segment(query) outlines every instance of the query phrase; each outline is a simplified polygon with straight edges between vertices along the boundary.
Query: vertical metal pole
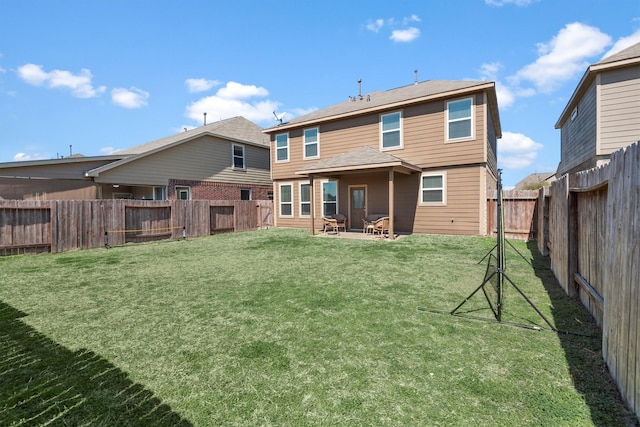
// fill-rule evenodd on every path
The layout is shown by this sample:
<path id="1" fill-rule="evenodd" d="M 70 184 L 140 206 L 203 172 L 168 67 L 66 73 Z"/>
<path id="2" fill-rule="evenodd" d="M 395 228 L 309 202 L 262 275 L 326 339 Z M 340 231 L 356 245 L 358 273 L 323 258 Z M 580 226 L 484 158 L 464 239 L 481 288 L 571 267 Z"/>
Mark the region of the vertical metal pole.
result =
<path id="1" fill-rule="evenodd" d="M 503 275 L 505 266 L 504 265 L 504 238 L 503 219 L 502 192 L 501 169 L 498 169 L 497 196 L 497 268 L 498 272 L 497 276 L 498 310 L 497 320 L 501 322 L 501 316 L 503 305 Z"/>

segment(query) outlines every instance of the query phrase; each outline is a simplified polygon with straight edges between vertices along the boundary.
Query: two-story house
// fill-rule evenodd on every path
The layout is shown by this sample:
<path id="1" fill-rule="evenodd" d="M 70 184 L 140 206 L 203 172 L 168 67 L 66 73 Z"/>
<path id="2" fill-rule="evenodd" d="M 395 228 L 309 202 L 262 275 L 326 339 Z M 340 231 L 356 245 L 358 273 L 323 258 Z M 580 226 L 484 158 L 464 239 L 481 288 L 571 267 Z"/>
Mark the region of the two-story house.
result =
<path id="1" fill-rule="evenodd" d="M 309 228 L 314 232 L 322 227 L 321 217 L 341 213 L 347 216 L 350 229 L 361 229 L 368 213 L 389 216 L 391 224 L 390 237 L 396 232 L 435 233 L 481 235 L 487 234 L 487 190 L 496 188 L 497 178 L 496 139 L 502 136 L 494 82 L 483 81 L 453 81 L 433 80 L 381 92 L 377 91 L 349 98 L 343 102 L 264 130 L 271 140 L 271 167 L 274 184 L 276 226 Z"/>
<path id="2" fill-rule="evenodd" d="M 561 130 L 561 159 L 557 172 L 557 176 L 588 169 L 608 161 L 611 153 L 640 140 L 640 42 L 589 66 L 579 83 L 557 122 L 555 128 Z"/>
<path id="3" fill-rule="evenodd" d="M 97 199 L 125 198 L 154 200 L 177 199 L 240 200 L 269 199 L 272 195 L 272 184 L 270 176 L 269 143 L 260 126 L 242 117 L 233 117 L 116 152 L 109 156 L 89 157 L 78 155 L 57 159 L 0 163 L 0 199 L 50 200 Z"/>

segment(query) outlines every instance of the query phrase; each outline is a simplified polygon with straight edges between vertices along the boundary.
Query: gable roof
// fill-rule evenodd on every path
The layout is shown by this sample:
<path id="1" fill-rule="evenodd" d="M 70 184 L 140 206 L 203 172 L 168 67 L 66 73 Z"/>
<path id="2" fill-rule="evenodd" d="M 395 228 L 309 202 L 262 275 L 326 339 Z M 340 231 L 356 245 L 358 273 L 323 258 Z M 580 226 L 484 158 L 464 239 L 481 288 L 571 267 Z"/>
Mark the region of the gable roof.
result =
<path id="1" fill-rule="evenodd" d="M 260 146 L 269 144 L 262 133 L 262 128 L 241 116 L 226 119 L 153 141 L 112 153 L 117 155 L 126 154 L 141 154 L 182 143 L 203 135 L 210 135 L 219 137 L 244 143 L 250 143 Z"/>
<path id="2" fill-rule="evenodd" d="M 85 177 L 97 177 L 101 173 L 115 168 L 155 153 L 193 140 L 205 135 L 217 137 L 235 142 L 257 146 L 267 149 L 269 149 L 269 143 L 268 139 L 262 132 L 262 128 L 243 117 L 237 116 L 183 132 L 143 144 L 131 148 L 118 151 L 113 154 L 127 157 L 115 162 L 96 168 L 85 173 Z"/>
<path id="3" fill-rule="evenodd" d="M 501 137 L 501 131 L 494 82 L 479 81 L 432 80 L 422 82 L 385 91 L 376 91 L 356 97 L 351 97 L 347 100 L 338 104 L 318 110 L 277 126 L 265 129 L 265 133 L 280 131 L 307 124 L 324 122 L 373 112 L 385 109 L 403 106 L 445 97 L 461 96 L 474 91 L 488 90 L 490 97 L 490 106 L 498 136 Z"/>
<path id="4" fill-rule="evenodd" d="M 318 162 L 303 168 L 294 173 L 301 175 L 318 174 L 323 174 L 366 169 L 373 169 L 393 167 L 399 171 L 404 173 L 408 173 L 412 171 L 421 171 L 421 168 L 413 165 L 397 157 L 377 150 L 369 146 L 365 146 Z"/>
<path id="5" fill-rule="evenodd" d="M 560 129 L 564 124 L 579 101 L 584 95 L 598 73 L 618 68 L 640 65 L 640 43 L 635 44 L 615 54 L 611 55 L 588 67 L 573 93 L 570 99 L 555 125 L 555 129 Z"/>
<path id="6" fill-rule="evenodd" d="M 515 190 L 521 190 L 531 186 L 531 185 L 554 181 L 556 172 L 546 172 L 544 173 L 533 173 L 524 178 L 515 184 Z"/>

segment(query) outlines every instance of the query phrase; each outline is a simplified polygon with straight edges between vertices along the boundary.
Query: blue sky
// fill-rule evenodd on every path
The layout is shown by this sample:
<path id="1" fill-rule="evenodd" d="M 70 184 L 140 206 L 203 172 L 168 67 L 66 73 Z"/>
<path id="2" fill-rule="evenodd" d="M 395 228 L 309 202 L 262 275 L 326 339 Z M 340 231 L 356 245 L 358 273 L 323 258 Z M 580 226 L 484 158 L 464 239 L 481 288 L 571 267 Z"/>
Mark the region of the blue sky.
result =
<path id="1" fill-rule="evenodd" d="M 560 157 L 560 132 L 553 127 L 588 65 L 613 52 L 640 41 L 640 0 L 447 0 L 380 2 L 369 1 L 119 0 L 0 0 L 0 162 L 54 158 L 78 153 L 90 156 L 107 154 L 202 125 L 207 111 L 207 123 L 240 114 L 266 128 L 276 124 L 273 112 L 286 113 L 284 120 L 344 101 L 358 92 L 357 80 L 362 78 L 362 93 L 413 84 L 416 69 L 420 81 L 435 79 L 496 80 L 503 136 L 499 144 L 499 161 L 505 187 L 511 186 L 530 173 L 555 171 Z"/>

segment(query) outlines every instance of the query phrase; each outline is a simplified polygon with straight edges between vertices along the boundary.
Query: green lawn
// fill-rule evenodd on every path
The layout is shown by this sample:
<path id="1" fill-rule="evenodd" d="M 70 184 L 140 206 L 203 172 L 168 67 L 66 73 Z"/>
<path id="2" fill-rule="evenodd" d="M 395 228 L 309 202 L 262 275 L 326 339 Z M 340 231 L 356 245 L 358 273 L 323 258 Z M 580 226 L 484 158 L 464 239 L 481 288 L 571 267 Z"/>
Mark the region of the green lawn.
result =
<path id="1" fill-rule="evenodd" d="M 451 311 L 482 282 L 486 265 L 477 263 L 494 247 L 493 238 L 412 235 L 394 242 L 310 237 L 305 230 L 272 229 L 179 241 L 168 241 L 60 254 L 0 258 L 0 425 L 229 425 L 514 426 L 573 426 L 634 425 L 638 421 L 626 411 L 602 361 L 600 339 L 552 332 L 537 313 L 512 288 L 507 287 L 503 320 L 546 328 L 540 331 L 419 310 L 423 307 Z M 510 248 L 507 252 L 508 275 L 557 328 L 585 335 L 599 335 L 597 327 L 577 300 L 567 298 L 555 282 L 545 260 L 523 242 L 512 242 L 526 260 Z M 492 319 L 487 302 L 479 293 L 461 308 L 465 314 Z"/>

